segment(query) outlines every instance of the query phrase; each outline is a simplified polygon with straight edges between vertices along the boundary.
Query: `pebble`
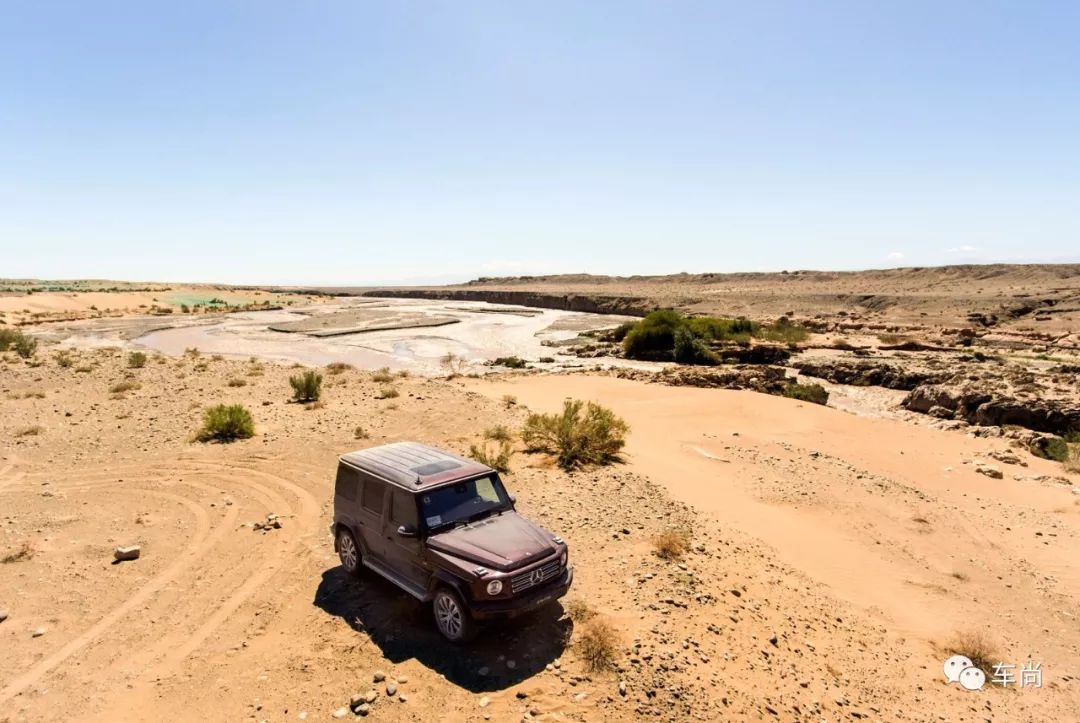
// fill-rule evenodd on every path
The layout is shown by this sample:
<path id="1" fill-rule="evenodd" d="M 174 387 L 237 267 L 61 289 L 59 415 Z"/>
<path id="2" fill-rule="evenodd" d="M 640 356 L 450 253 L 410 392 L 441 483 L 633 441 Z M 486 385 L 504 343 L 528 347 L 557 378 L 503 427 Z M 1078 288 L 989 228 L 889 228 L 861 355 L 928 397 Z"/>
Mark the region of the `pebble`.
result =
<path id="1" fill-rule="evenodd" d="M 5 609 L 0 609 L 0 622 L 2 622 L 6 620 L 9 616 L 9 611 Z"/>
<path id="2" fill-rule="evenodd" d="M 344 707 L 336 709 L 332 714 L 334 718 L 339 718 L 337 719 L 345 718 L 348 714 L 348 709 Z"/>
<path id="3" fill-rule="evenodd" d="M 487 707 L 491 702 L 489 697 L 485 696 L 480 699 L 479 704 L 481 708 Z"/>
<path id="4" fill-rule="evenodd" d="M 406 703 L 408 699 L 406 695 L 402 694 L 398 696 L 398 698 L 399 702 L 404 703 Z"/>
<path id="5" fill-rule="evenodd" d="M 373 703 L 377 700 L 378 696 L 377 691 L 373 689 L 368 692 L 364 698 L 364 701 L 368 703 Z"/>
<path id="6" fill-rule="evenodd" d="M 1003 477 L 1001 470 L 994 466 L 990 465 L 980 465 L 976 467 L 976 472 L 995 479 L 1002 479 Z"/>
<path id="7" fill-rule="evenodd" d="M 625 681 L 620 681 L 618 687 L 619 693 L 621 696 L 625 696 L 627 692 L 627 689 Z"/>
<path id="8" fill-rule="evenodd" d="M 387 678 L 385 672 L 381 671 L 375 671 L 373 675 L 373 682 L 378 683 L 383 681 Z"/>
<path id="9" fill-rule="evenodd" d="M 400 675 L 396 677 L 397 683 L 402 684 L 407 683 L 409 679 L 407 675 Z"/>
<path id="10" fill-rule="evenodd" d="M 386 687 L 386 694 L 391 697 L 397 693 L 397 686 L 394 682 L 389 682 Z"/>
<path id="11" fill-rule="evenodd" d="M 32 632 L 32 637 L 36 638 L 45 635 L 47 629 L 43 627 L 39 627 Z"/>
<path id="12" fill-rule="evenodd" d="M 486 666 L 482 666 L 477 671 L 480 676 L 486 676 L 488 675 L 490 671 L 488 667 Z"/>
<path id="13" fill-rule="evenodd" d="M 516 662 L 513 660 L 507 660 L 506 663 L 507 668 L 512 670 L 516 668 Z"/>

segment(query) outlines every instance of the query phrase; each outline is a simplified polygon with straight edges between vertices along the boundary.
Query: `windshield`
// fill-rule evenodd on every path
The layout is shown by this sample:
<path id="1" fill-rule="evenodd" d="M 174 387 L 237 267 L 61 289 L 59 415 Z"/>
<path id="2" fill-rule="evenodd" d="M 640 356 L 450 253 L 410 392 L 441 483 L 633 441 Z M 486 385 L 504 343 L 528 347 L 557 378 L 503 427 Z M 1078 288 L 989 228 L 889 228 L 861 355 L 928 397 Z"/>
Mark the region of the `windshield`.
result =
<path id="1" fill-rule="evenodd" d="M 422 517 L 427 528 L 431 530 L 470 522 L 510 508 L 509 498 L 498 476 L 493 474 L 433 489 L 422 494 L 420 498 Z"/>

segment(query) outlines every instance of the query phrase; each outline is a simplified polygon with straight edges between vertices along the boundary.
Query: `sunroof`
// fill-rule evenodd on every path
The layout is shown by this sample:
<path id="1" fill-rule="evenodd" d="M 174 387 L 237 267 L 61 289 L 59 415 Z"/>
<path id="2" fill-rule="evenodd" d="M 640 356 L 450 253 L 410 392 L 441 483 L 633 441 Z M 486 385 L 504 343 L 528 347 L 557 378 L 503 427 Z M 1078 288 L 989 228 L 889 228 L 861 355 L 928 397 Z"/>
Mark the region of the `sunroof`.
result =
<path id="1" fill-rule="evenodd" d="M 461 466 L 460 463 L 452 460 L 443 460 L 416 467 L 410 469 L 420 476 L 424 476 L 431 475 L 453 469 Z"/>

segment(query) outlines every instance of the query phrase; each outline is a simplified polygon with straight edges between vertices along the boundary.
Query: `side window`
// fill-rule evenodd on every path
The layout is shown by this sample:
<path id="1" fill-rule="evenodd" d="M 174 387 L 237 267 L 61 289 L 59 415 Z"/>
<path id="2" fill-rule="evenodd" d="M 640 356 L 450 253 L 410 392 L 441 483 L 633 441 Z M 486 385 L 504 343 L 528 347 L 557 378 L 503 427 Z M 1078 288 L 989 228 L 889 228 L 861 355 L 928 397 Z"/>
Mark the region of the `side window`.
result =
<path id="1" fill-rule="evenodd" d="M 392 498 L 391 517 L 391 521 L 398 525 L 417 525 L 417 517 L 416 502 L 413 496 L 405 492 L 398 490 L 394 490 Z"/>
<path id="2" fill-rule="evenodd" d="M 358 475 L 355 471 L 341 463 L 338 468 L 335 489 L 336 496 L 352 501 L 356 500 L 358 488 Z"/>
<path id="3" fill-rule="evenodd" d="M 383 507 L 383 502 L 386 489 L 385 483 L 369 478 L 365 480 L 361 505 L 368 511 L 381 516 Z"/>
<path id="4" fill-rule="evenodd" d="M 477 495 L 486 502 L 498 503 L 501 501 L 498 494 L 490 477 L 485 477 L 475 480 L 475 486 Z"/>

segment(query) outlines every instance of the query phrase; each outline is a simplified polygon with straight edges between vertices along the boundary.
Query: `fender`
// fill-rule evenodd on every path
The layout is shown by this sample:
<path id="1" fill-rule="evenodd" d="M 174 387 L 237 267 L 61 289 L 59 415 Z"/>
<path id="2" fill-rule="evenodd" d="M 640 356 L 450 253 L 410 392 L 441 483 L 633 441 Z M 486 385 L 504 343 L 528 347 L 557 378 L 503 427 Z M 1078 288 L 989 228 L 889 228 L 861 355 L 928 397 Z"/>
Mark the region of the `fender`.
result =
<path id="1" fill-rule="evenodd" d="M 468 584 L 458 576 L 442 568 L 437 568 L 434 572 L 429 580 L 427 594 L 429 599 L 434 597 L 435 590 L 441 583 L 450 587 L 463 599 L 467 601 L 472 599 Z"/>

